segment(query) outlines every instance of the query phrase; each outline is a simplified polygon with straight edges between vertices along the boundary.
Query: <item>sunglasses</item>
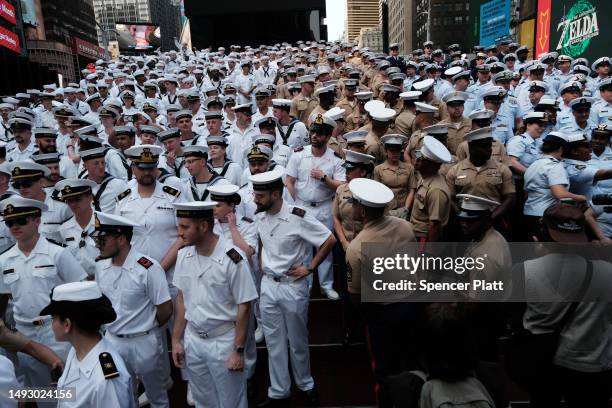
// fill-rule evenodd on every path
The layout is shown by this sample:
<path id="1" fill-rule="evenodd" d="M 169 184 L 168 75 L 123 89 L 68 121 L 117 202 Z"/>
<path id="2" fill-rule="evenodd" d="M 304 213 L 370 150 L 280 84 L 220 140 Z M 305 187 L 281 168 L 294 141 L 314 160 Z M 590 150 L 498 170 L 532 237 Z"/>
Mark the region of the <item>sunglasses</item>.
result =
<path id="1" fill-rule="evenodd" d="M 27 218 L 25 218 L 21 217 L 23 218 L 19 218 L 12 220 L 6 220 L 5 223 L 8 228 L 12 228 L 14 225 L 23 226 L 27 225 L 28 221 L 29 222 Z"/>
<path id="2" fill-rule="evenodd" d="M 32 187 L 33 183 L 33 181 L 29 180 L 25 180 L 23 181 L 19 181 L 12 183 L 13 188 L 18 189 L 16 190 L 23 188 L 28 188 Z"/>
<path id="3" fill-rule="evenodd" d="M 88 236 L 88 232 L 85 230 L 81 232 L 81 239 L 78 246 L 80 248 L 82 248 L 86 246 L 85 238 Z"/>

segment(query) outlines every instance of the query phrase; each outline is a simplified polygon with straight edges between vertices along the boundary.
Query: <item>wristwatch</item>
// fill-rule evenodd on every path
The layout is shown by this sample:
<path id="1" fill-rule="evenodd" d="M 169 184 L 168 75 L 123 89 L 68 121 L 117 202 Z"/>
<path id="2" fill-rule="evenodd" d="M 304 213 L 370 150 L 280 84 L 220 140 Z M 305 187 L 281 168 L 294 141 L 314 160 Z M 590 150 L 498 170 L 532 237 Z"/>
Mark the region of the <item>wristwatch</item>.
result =
<path id="1" fill-rule="evenodd" d="M 239 353 L 239 354 L 243 354 L 245 349 L 244 346 L 238 346 L 234 345 L 233 351 Z"/>
<path id="2" fill-rule="evenodd" d="M 325 182 L 327 177 L 327 176 L 325 173 L 320 179 L 321 182 Z"/>

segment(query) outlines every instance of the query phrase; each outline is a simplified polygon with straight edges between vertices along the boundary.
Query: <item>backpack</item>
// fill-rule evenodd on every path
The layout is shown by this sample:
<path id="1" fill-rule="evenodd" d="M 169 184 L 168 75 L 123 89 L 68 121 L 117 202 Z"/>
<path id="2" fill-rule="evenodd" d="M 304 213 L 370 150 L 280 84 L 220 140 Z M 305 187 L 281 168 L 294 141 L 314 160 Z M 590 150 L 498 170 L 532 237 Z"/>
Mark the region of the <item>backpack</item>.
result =
<path id="1" fill-rule="evenodd" d="M 495 408 L 495 405 L 489 393 L 480 381 L 474 377 L 468 377 L 462 380 L 451 382 L 438 379 L 429 379 L 425 381 L 421 390 L 419 408 Z M 412 372 L 424 379 L 426 375 L 422 372 Z"/>

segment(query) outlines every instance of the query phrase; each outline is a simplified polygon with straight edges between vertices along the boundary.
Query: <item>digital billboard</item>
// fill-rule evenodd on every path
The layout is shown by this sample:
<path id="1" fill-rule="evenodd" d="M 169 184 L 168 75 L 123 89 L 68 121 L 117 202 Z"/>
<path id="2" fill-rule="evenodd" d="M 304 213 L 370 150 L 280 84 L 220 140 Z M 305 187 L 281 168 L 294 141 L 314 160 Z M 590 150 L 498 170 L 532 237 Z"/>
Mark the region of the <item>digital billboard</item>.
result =
<path id="1" fill-rule="evenodd" d="M 147 24 L 125 23 L 117 23 L 115 29 L 119 37 L 119 45 L 121 49 L 145 50 L 159 47 L 161 43 L 160 27 L 156 25 Z"/>

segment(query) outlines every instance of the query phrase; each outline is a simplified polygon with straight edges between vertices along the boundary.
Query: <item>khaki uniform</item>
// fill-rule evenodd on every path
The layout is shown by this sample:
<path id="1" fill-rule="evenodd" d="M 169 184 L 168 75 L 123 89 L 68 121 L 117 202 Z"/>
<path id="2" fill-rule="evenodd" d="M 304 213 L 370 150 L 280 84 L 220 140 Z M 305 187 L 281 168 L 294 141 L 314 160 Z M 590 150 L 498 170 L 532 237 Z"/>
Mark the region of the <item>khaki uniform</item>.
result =
<path id="1" fill-rule="evenodd" d="M 403 108 L 403 101 L 400 99 L 398 99 L 396 103 L 392 106 L 390 106 L 386 103 L 385 102 L 386 107 L 391 109 L 395 110 L 397 116 L 402 110 Z M 384 98 L 384 95 L 383 96 Z"/>
<path id="2" fill-rule="evenodd" d="M 351 114 L 346 117 L 346 130 L 347 132 L 351 131 L 356 130 L 365 125 L 366 121 L 366 114 L 360 114 L 358 108 L 355 108 Z"/>
<path id="3" fill-rule="evenodd" d="M 364 225 L 362 231 L 352 240 L 347 249 L 346 253 L 348 285 L 348 291 L 352 294 L 361 294 L 361 281 L 362 243 L 379 242 L 388 242 L 389 237 L 393 237 L 394 246 L 395 245 L 408 247 L 409 244 L 415 242 L 415 234 L 412 225 L 405 220 L 396 217 L 388 216 L 383 216 Z"/>
<path id="4" fill-rule="evenodd" d="M 277 87 L 277 91 L 276 92 L 277 98 L 282 99 L 291 99 L 291 94 L 288 88 L 288 84 L 284 83 Z"/>
<path id="5" fill-rule="evenodd" d="M 457 156 L 451 154 L 451 158 L 450 162 L 442 164 L 439 169 L 439 174 L 445 177 L 446 175 L 452 167 L 456 165 L 458 162 Z"/>
<path id="6" fill-rule="evenodd" d="M 291 104 L 290 111 L 290 115 L 296 118 L 305 124 L 307 121 L 311 113 L 315 108 L 318 104 L 318 100 L 314 96 L 306 97 L 300 94 L 293 99 Z"/>
<path id="7" fill-rule="evenodd" d="M 469 159 L 464 159 L 450 169 L 446 176 L 447 182 L 452 191 L 453 196 L 457 194 L 470 194 L 496 201 L 501 203 L 504 195 L 516 192 L 512 176 L 512 172 L 507 165 L 496 162 L 494 159 L 490 159 L 478 170 Z"/>
<path id="8" fill-rule="evenodd" d="M 383 87 L 386 82 L 387 84 L 387 79 L 381 79 L 377 81 L 376 80 L 377 76 L 371 85 L 372 93 L 373 91 L 373 96 L 372 96 L 374 100 L 379 99 L 377 100 L 382 100 L 383 92 Z"/>
<path id="9" fill-rule="evenodd" d="M 11 352 L 15 352 L 22 351 L 25 347 L 30 341 L 30 339 L 18 332 L 10 330 L 4 323 L 0 318 L 0 348 L 4 348 Z"/>
<path id="10" fill-rule="evenodd" d="M 430 104 L 431 105 L 439 109 L 438 110 L 434 115 L 434 119 L 436 123 L 443 120 L 447 120 L 449 116 L 447 111 L 446 104 L 440 99 L 436 96 L 434 96 L 434 97 Z"/>
<path id="11" fill-rule="evenodd" d="M 440 122 L 444 124 L 448 124 L 448 131 L 447 148 L 451 154 L 456 154 L 457 147 L 464 141 L 465 134 L 471 130 L 471 120 L 467 118 L 463 117 L 460 123 L 455 123 L 451 122 L 448 119 Z"/>
<path id="12" fill-rule="evenodd" d="M 410 137 L 413 132 L 413 126 L 415 118 L 415 114 L 410 110 L 406 109 L 406 110 L 401 111 L 395 120 L 395 131 L 400 134 Z"/>
<path id="13" fill-rule="evenodd" d="M 316 106 L 310 113 L 307 118 L 307 122 L 306 124 L 309 129 L 313 121 L 311 119 L 313 115 L 319 114 L 323 115 L 323 114 L 328 111 L 324 109 L 319 105 L 316 105 Z"/>
<path id="14" fill-rule="evenodd" d="M 344 153 L 343 149 L 347 149 L 347 143 L 343 136 L 341 135 L 334 137 L 333 135 L 328 142 L 328 147 L 332 149 L 337 155 L 344 159 Z"/>
<path id="15" fill-rule="evenodd" d="M 408 144 L 405 150 L 406 154 L 410 157 L 411 162 L 414 163 L 416 160 L 415 152 L 421 148 L 422 144 L 425 134 L 420 130 L 416 130 L 418 131 L 413 132 L 409 139 Z"/>
<path id="16" fill-rule="evenodd" d="M 415 194 L 414 204 L 412 210 L 410 221 L 414 228 L 415 233 L 418 238 L 426 237 L 429 231 L 429 222 L 438 220 L 443 228 L 448 222 L 451 206 L 451 195 L 447 184 L 443 176 L 436 174 L 426 179 L 420 178 Z"/>
<path id="17" fill-rule="evenodd" d="M 380 182 L 390 188 L 394 194 L 394 199 L 387 205 L 387 209 L 392 210 L 399 208 L 405 207 L 407 197 L 411 189 L 416 188 L 418 182 L 415 174 L 414 167 L 408 163 L 400 161 L 397 166 L 391 165 L 387 160 L 385 162 L 375 167 L 373 173 L 373 179 Z"/>
<path id="18" fill-rule="evenodd" d="M 370 130 L 366 137 L 366 154 L 373 155 L 376 159 L 374 164 L 379 164 L 383 163 L 386 159 L 386 155 L 383 144 L 381 142 L 379 137 Z"/>
<path id="19" fill-rule="evenodd" d="M 492 152 L 491 156 L 496 162 L 506 164 L 506 166 L 509 162 L 509 158 L 507 154 L 505 146 L 498 141 L 493 139 L 492 146 Z M 457 157 L 459 161 L 469 158 L 469 149 L 467 141 L 462 141 L 458 146 L 456 152 Z"/>
<path id="20" fill-rule="evenodd" d="M 344 98 L 340 99 L 336 105 L 336 107 L 338 107 L 345 110 L 344 117 L 346 118 L 352 114 L 354 110 L 358 109 L 357 106 L 357 101 L 356 97 L 353 101 L 349 101 L 345 96 Z"/>
<path id="21" fill-rule="evenodd" d="M 339 220 L 342 226 L 342 229 L 346 238 L 349 242 L 353 240 L 358 233 L 362 230 L 363 226 L 362 222 L 353 220 L 353 206 L 351 200 L 353 196 L 348 187 L 348 183 L 340 185 L 337 189 L 332 208 L 332 215 Z"/>

